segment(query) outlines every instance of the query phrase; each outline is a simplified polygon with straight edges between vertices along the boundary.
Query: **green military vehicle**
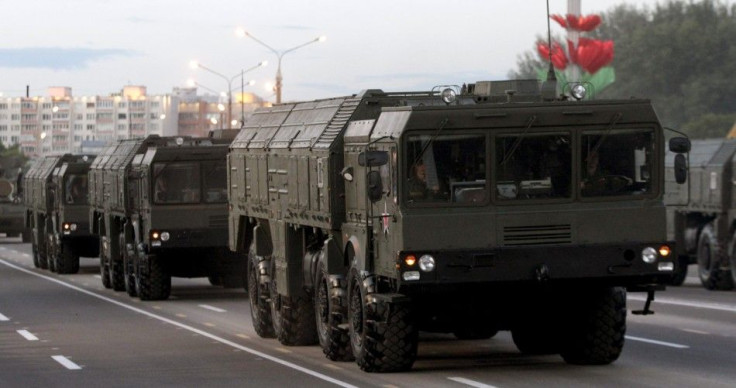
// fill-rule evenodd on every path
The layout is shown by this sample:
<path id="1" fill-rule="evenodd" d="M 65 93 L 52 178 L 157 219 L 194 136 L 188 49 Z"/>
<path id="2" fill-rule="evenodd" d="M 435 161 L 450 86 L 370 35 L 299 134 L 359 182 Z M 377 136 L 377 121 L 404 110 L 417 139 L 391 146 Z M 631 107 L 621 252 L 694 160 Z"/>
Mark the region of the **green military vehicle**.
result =
<path id="1" fill-rule="evenodd" d="M 679 185 L 667 180 L 666 202 L 668 206 L 669 232 L 672 240 L 676 241 L 676 253 L 678 268 L 673 283 L 678 285 L 684 282 L 689 264 L 697 264 L 699 277 L 703 286 L 710 290 L 728 290 L 733 288 L 736 281 L 736 194 L 731 183 L 736 181 L 736 157 L 736 139 L 705 139 L 692 141 L 692 149 L 689 154 L 689 185 Z"/>
<path id="2" fill-rule="evenodd" d="M 104 149 L 93 164 L 89 174 L 91 203 L 90 220 L 94 231 L 100 238 L 100 264 L 103 285 L 145 300 L 159 300 L 168 298 L 171 290 L 171 277 L 209 277 L 212 283 L 232 287 L 244 286 L 245 260 L 230 252 L 227 247 L 227 223 L 226 156 L 233 133 L 229 136 L 202 138 L 149 136 L 145 138 L 122 140 Z"/>
<path id="3" fill-rule="evenodd" d="M 33 261 L 35 266 L 63 274 L 78 273 L 80 265 L 80 257 L 97 257 L 98 239 L 90 233 L 88 220 L 89 204 L 87 198 L 87 173 L 94 156 L 90 155 L 79 155 L 65 154 L 40 158 L 32 166 L 24 177 L 24 202 L 26 206 L 26 225 L 32 232 Z"/>
<path id="4" fill-rule="evenodd" d="M 649 100 L 579 101 L 541 92 L 537 80 L 480 82 L 461 87 L 439 87 L 425 93 L 387 93 L 373 89 L 353 96 L 273 106 L 255 111 L 232 144 L 229 156 L 230 249 L 248 256 L 248 283 L 254 329 L 261 337 L 277 337 L 282 344 L 299 345 L 319 342 L 328 358 L 338 360 L 354 359 L 364 371 L 386 372 L 410 369 L 416 357 L 418 331 L 446 332 L 462 339 L 490 338 L 499 330 L 510 330 L 519 350 L 528 354 L 554 353 L 575 364 L 607 364 L 617 359 L 623 347 L 626 322 L 626 292 L 647 292 L 647 301 L 640 313 L 647 314 L 655 292 L 669 281 L 675 268 L 666 236 L 665 208 L 663 203 L 665 138 L 661 126 Z M 676 138 L 669 144 L 678 154 L 678 179 L 682 182 L 687 139 Z"/>
<path id="5" fill-rule="evenodd" d="M 22 202 L 22 199 L 18 196 L 17 187 L 10 179 L 0 178 L 0 233 L 5 233 L 6 236 L 20 236 L 24 243 L 30 242 L 30 230 L 25 227 L 25 207 Z"/>

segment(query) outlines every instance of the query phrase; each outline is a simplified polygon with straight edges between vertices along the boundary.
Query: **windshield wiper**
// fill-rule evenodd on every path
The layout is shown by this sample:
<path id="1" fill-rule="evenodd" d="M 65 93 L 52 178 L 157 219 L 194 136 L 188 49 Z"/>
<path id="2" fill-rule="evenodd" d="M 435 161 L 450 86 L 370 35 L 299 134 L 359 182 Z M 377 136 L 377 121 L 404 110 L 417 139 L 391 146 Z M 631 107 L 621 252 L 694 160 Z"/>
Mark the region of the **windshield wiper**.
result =
<path id="1" fill-rule="evenodd" d="M 505 165 L 510 159 L 523 141 L 523 137 L 529 130 L 532 126 L 536 120 L 536 116 L 532 114 L 529 118 L 526 126 L 524 130 L 517 138 L 510 148 L 507 154 L 501 162 L 500 165 Z"/>

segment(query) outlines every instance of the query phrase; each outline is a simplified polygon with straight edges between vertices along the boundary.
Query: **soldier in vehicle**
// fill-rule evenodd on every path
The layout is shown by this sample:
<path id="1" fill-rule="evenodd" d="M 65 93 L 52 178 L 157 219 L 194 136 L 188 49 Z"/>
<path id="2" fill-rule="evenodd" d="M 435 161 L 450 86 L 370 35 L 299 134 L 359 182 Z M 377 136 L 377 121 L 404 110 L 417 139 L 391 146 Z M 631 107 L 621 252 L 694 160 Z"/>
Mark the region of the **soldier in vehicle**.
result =
<path id="1" fill-rule="evenodd" d="M 595 196 L 614 195 L 620 192 L 632 184 L 632 180 L 626 176 L 609 174 L 600 167 L 600 155 L 598 151 L 593 151 L 588 154 L 588 157 L 584 159 L 586 168 L 585 169 L 586 175 L 584 179 L 581 183 L 583 196 Z"/>
<path id="2" fill-rule="evenodd" d="M 411 176 L 409 180 L 409 198 L 412 200 L 425 200 L 438 198 L 440 191 L 439 184 L 429 184 L 427 178 L 427 167 L 420 158 L 414 165 L 411 172 Z"/>

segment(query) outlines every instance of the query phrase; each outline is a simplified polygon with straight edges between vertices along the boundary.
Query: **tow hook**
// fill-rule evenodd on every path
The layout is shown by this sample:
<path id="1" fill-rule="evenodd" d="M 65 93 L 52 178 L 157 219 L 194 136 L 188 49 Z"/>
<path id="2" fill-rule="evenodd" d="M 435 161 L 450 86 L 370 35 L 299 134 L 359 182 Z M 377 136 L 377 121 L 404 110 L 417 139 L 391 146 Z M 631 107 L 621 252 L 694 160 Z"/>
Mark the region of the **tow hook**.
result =
<path id="1" fill-rule="evenodd" d="M 637 315 L 652 315 L 656 312 L 650 310 L 650 308 L 651 303 L 654 299 L 655 290 L 648 290 L 647 293 L 647 299 L 645 303 L 644 308 L 641 310 L 632 310 L 632 314 Z"/>

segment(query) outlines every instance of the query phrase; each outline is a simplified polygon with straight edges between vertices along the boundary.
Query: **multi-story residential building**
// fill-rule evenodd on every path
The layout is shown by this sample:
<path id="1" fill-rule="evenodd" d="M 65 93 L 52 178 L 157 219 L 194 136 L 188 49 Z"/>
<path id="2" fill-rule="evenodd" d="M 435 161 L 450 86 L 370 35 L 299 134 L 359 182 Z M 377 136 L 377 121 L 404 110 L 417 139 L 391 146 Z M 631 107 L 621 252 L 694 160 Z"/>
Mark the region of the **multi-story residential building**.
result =
<path id="1" fill-rule="evenodd" d="M 20 145 L 22 151 L 30 157 L 71 152 L 92 152 L 110 142 L 120 139 L 157 134 L 163 136 L 181 135 L 186 136 L 204 136 L 213 128 L 229 127 L 223 120 L 223 107 L 217 96 L 197 96 L 195 88 L 175 88 L 172 94 L 147 96 L 146 86 L 125 86 L 120 92 L 104 96 L 73 96 L 70 87 L 50 87 L 46 96 L 0 97 L 0 141 L 4 146 Z M 257 107 L 266 104 L 261 98 L 249 93 L 238 95 L 232 107 L 232 117 L 240 118 L 243 112 L 251 112 Z"/>

